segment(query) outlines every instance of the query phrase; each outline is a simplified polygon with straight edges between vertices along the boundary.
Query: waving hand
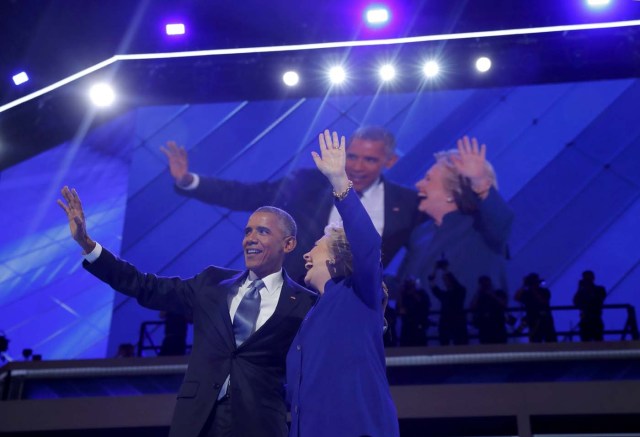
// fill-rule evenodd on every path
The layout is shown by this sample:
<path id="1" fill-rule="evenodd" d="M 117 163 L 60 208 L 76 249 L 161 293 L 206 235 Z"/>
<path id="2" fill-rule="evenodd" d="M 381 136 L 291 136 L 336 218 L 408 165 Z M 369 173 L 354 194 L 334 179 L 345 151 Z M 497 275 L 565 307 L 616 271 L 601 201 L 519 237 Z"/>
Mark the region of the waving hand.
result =
<path id="1" fill-rule="evenodd" d="M 346 158 L 345 145 L 346 143 L 344 135 L 338 140 L 338 134 L 334 131 L 331 136 L 329 130 L 325 130 L 319 137 L 320 154 L 314 151 L 312 152 L 312 156 L 317 167 L 328 179 L 332 185 L 335 192 L 342 192 L 346 190 L 349 185 L 349 181 L 345 169 Z"/>

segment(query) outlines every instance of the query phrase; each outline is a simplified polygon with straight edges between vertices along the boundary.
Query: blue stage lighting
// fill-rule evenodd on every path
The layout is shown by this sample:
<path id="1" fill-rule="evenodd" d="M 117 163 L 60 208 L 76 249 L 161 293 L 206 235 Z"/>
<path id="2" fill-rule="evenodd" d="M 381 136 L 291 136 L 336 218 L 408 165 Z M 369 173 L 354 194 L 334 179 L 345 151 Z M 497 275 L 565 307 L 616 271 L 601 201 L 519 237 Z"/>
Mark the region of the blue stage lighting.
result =
<path id="1" fill-rule="evenodd" d="M 13 76 L 13 81 L 15 84 L 16 85 L 20 85 L 28 81 L 29 79 L 28 74 L 27 76 L 26 72 L 21 72 Z"/>
<path id="2" fill-rule="evenodd" d="M 434 78 L 438 75 L 440 71 L 440 67 L 438 63 L 434 60 L 431 60 L 426 62 L 423 66 L 423 72 L 426 78 L 430 78 L 428 79 Z"/>
<path id="3" fill-rule="evenodd" d="M 94 105 L 98 107 L 107 107 L 113 104 L 115 100 L 115 93 L 113 89 L 110 85 L 104 83 L 100 83 L 91 87 L 89 92 L 89 96 Z"/>
<path id="4" fill-rule="evenodd" d="M 610 4 L 612 2 L 609 0 L 586 0 L 587 5 L 591 7 L 597 8 L 606 6 Z"/>
<path id="5" fill-rule="evenodd" d="M 176 35 L 181 35 L 185 34 L 185 25 L 181 23 L 174 23 L 170 24 L 166 24 L 166 34 L 171 36 Z"/>
<path id="6" fill-rule="evenodd" d="M 379 70 L 379 75 L 381 80 L 385 82 L 388 82 L 393 80 L 396 76 L 396 70 L 394 66 L 390 64 L 386 64 L 382 66 L 381 66 Z"/>
<path id="7" fill-rule="evenodd" d="M 366 22 L 370 25 L 376 27 L 385 25 L 389 21 L 390 17 L 389 11 L 386 7 L 380 6 L 375 6 L 367 9 L 365 15 Z"/>
<path id="8" fill-rule="evenodd" d="M 332 84 L 342 84 L 346 79 L 346 73 L 343 67 L 339 66 L 333 66 L 329 71 L 329 78 Z"/>
<path id="9" fill-rule="evenodd" d="M 292 87 L 298 85 L 300 78 L 297 72 L 293 71 L 287 71 L 287 72 L 283 74 L 282 79 L 286 86 Z"/>
<path id="10" fill-rule="evenodd" d="M 492 66 L 492 60 L 487 57 L 481 57 L 476 60 L 475 66 L 478 72 L 483 73 L 484 73 L 490 70 Z"/>

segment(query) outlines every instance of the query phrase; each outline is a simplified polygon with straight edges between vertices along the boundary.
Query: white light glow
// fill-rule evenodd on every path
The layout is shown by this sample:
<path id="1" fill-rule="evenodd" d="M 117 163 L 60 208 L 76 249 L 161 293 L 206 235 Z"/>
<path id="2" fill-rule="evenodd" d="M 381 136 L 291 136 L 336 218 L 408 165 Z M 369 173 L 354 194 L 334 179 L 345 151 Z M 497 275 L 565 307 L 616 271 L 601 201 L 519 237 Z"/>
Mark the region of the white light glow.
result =
<path id="1" fill-rule="evenodd" d="M 12 78 L 15 85 L 20 85 L 28 81 L 29 79 L 28 74 L 27 76 L 26 72 L 21 72 L 13 76 L 13 78 Z"/>
<path id="2" fill-rule="evenodd" d="M 329 77 L 330 81 L 334 84 L 343 84 L 346 79 L 346 73 L 345 71 L 342 67 L 338 66 L 334 66 L 336 67 L 332 67 L 329 71 Z"/>
<path id="3" fill-rule="evenodd" d="M 169 35 L 181 35 L 185 34 L 185 28 L 184 24 L 180 23 L 176 23 L 172 24 L 167 24 L 166 27 L 166 34 Z"/>
<path id="4" fill-rule="evenodd" d="M 300 79 L 298 73 L 294 71 L 289 71 L 283 74 L 282 79 L 286 86 L 292 87 L 298 85 Z"/>
<path id="5" fill-rule="evenodd" d="M 381 8 L 372 8 L 366 11 L 366 19 L 369 24 L 381 24 L 386 23 L 389 19 L 389 13 L 387 9 Z"/>
<path id="6" fill-rule="evenodd" d="M 492 65 L 492 61 L 489 58 L 485 57 L 481 57 L 476 60 L 475 66 L 478 72 L 484 73 L 490 70 Z"/>
<path id="7" fill-rule="evenodd" d="M 396 71 L 394 66 L 390 64 L 386 64 L 381 67 L 379 71 L 380 78 L 384 81 L 390 81 L 394 79 L 396 75 Z"/>
<path id="8" fill-rule="evenodd" d="M 433 78 L 437 76 L 439 74 L 440 70 L 439 64 L 436 61 L 432 60 L 427 62 L 426 62 L 423 67 L 423 72 L 426 78 Z"/>
<path id="9" fill-rule="evenodd" d="M 94 105 L 100 107 L 107 107 L 113 104 L 115 100 L 115 93 L 110 85 L 103 83 L 92 86 L 89 92 L 89 96 Z"/>
<path id="10" fill-rule="evenodd" d="M 357 47 L 408 44 L 425 42 L 495 37 L 534 34 L 613 28 L 632 27 L 640 26 L 640 20 L 629 20 L 625 21 L 551 26 L 532 28 L 524 28 L 445 34 L 429 35 L 388 39 L 366 40 L 275 46 L 254 47 L 159 53 L 119 54 L 41 89 L 0 106 L 1 113 L 59 88 L 112 64 L 121 61 L 216 56 L 255 53 L 266 53 L 350 47 Z"/>
<path id="11" fill-rule="evenodd" d="M 599 7 L 606 6 L 610 4 L 610 0 L 587 0 L 587 5 L 591 7 Z"/>

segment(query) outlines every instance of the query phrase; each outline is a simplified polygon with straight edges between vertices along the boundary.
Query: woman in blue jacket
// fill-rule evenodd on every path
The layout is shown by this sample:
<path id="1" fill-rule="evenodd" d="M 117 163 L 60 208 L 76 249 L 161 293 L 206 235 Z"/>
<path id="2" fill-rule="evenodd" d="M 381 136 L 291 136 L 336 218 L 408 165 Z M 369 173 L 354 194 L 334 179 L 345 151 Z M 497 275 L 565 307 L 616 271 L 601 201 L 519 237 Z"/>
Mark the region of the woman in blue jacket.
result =
<path id="1" fill-rule="evenodd" d="M 384 293 L 382 284 L 381 239 L 345 173 L 345 137 L 339 141 L 336 131 L 331 136 L 328 130 L 319 136 L 320 154 L 311 152 L 318 168 L 332 184 L 335 203 L 343 222 L 343 227 L 331 225 L 325 230 L 325 234 L 304 257 L 306 270 L 305 283 L 319 292 L 321 297 L 306 317 L 290 348 L 287 358 L 287 392 L 291 407 L 292 422 L 290 436 L 300 437 L 319 436 L 367 436 L 393 437 L 399 435 L 397 415 L 390 393 L 386 373 L 382 334 Z"/>

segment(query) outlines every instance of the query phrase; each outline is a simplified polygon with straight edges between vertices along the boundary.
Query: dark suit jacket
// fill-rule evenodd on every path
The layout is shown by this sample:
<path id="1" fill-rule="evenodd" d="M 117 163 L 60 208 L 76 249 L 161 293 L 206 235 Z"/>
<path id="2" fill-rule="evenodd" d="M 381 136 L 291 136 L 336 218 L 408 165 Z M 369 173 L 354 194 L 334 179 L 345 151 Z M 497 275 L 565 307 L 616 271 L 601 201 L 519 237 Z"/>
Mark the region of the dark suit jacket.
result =
<path id="1" fill-rule="evenodd" d="M 292 215 L 298 226 L 297 247 L 286 259 L 285 268 L 292 278 L 299 281 L 306 274 L 302 257 L 323 234 L 333 203 L 332 189 L 325 176 L 315 169 L 302 169 L 286 178 L 271 182 L 244 183 L 209 177 L 200 177 L 200 184 L 196 190 L 182 190 L 176 186 L 176 190 L 179 194 L 236 211 L 253 211 L 261 206 L 268 205 L 279 207 Z M 426 218 L 417 211 L 418 200 L 417 193 L 413 190 L 383 179 L 385 186 L 384 202 L 385 212 L 385 220 L 382 238 L 382 260 L 385 267 L 402 247 L 408 244 L 409 238 L 414 228 Z"/>
<path id="2" fill-rule="evenodd" d="M 187 372 L 179 392 L 170 435 L 177 437 L 196 437 L 213 409 L 222 385 L 227 375 L 231 375 L 231 395 L 234 437 L 284 437 L 288 434 L 284 396 L 285 357 L 290 344 L 307 312 L 315 301 L 316 295 L 285 276 L 280 298 L 273 316 L 240 346 L 236 348 L 228 306 L 228 296 L 236 291 L 248 273 L 210 266 L 192 278 L 164 277 L 141 273 L 132 265 L 105 250 L 94 263 L 83 262 L 84 268 L 116 290 L 137 299 L 140 304 L 151 309 L 181 312 L 192 318 L 194 326 L 194 341 Z"/>

